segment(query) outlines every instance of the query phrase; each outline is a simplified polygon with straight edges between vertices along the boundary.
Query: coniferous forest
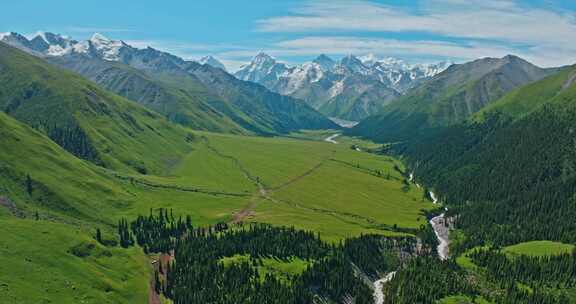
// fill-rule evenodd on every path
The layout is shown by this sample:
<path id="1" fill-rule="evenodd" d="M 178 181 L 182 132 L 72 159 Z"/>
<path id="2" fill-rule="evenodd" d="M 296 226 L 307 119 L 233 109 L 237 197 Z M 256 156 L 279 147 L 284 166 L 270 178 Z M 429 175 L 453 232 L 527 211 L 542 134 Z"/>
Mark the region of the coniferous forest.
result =
<path id="1" fill-rule="evenodd" d="M 130 223 L 126 219 L 120 220 L 118 234 L 123 247 L 138 245 L 148 254 L 158 253 L 162 257 L 156 263 L 154 282 L 156 292 L 178 303 L 312 303 L 316 298 L 337 302 L 352 300 L 356 303 L 373 303 L 372 290 L 366 282 L 376 279 L 382 274 L 396 269 L 416 253 L 416 240 L 411 237 L 388 238 L 372 235 L 365 235 L 336 244 L 329 244 L 323 241 L 314 233 L 291 228 L 275 227 L 263 224 L 230 224 L 222 223 L 205 227 L 194 227 L 189 216 L 176 218 L 171 210 L 159 209 L 157 213 L 151 210 L 149 216 L 140 216 Z M 292 258 L 297 258 L 310 262 L 302 274 L 293 276 L 284 281 L 272 275 L 259 276 L 258 266 L 265 257 L 287 261 Z M 222 258 L 248 254 L 250 261 L 224 265 Z"/>

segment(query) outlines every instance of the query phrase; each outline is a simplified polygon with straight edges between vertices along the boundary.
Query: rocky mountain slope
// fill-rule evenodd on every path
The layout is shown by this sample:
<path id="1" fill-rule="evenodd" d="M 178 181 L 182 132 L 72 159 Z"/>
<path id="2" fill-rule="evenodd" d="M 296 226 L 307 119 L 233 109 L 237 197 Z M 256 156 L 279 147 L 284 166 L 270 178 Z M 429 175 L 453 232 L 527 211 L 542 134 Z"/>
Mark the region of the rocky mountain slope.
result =
<path id="1" fill-rule="evenodd" d="M 398 60 L 390 58 L 381 60 L 372 55 L 360 57 L 349 55 L 340 60 L 336 61 L 325 55 L 321 55 L 312 61 L 295 66 L 285 64 L 264 53 L 258 53 L 250 63 L 240 68 L 234 75 L 240 79 L 261 84 L 278 93 L 302 99 L 321 112 L 329 116 L 350 120 L 360 120 L 381 110 L 382 107 L 398 97 L 408 89 L 423 79 L 435 75 L 447 67 L 449 63 L 442 63 L 434 65 L 410 65 Z"/>
<path id="2" fill-rule="evenodd" d="M 184 129 L 170 123 L 163 117 L 133 102 L 102 89 L 93 83 L 75 74 L 47 63 L 42 60 L 0 42 L 0 107 L 1 111 L 42 132 L 64 149 L 78 157 L 108 168 L 126 171 L 137 171 L 141 173 L 160 172 L 165 166 L 166 159 L 174 158 L 188 151 L 187 133 Z"/>
<path id="3" fill-rule="evenodd" d="M 509 55 L 502 58 L 485 58 L 462 64 L 454 65 L 411 90 L 384 108 L 382 112 L 363 121 L 352 130 L 351 134 L 366 136 L 381 141 L 403 141 L 464 120 L 493 101 L 498 99 L 519 86 L 541 79 L 556 71 L 556 69 L 544 69 L 536 66 L 518 57 Z"/>
<path id="4" fill-rule="evenodd" d="M 88 40 L 79 42 L 62 36 L 42 32 L 30 40 L 15 33 L 2 35 L 1 40 L 34 55 L 42 57 L 51 62 L 81 74 L 105 88 L 142 104 L 165 115 L 171 120 L 194 128 L 222 132 L 264 134 L 286 133 L 298 129 L 335 128 L 335 124 L 299 100 L 275 94 L 260 86 L 247 82 L 239 81 L 219 68 L 211 66 L 217 64 L 215 60 L 206 59 L 208 64 L 187 61 L 174 55 L 151 48 L 141 49 L 135 48 L 122 41 L 111 40 L 99 34 L 95 34 Z"/>

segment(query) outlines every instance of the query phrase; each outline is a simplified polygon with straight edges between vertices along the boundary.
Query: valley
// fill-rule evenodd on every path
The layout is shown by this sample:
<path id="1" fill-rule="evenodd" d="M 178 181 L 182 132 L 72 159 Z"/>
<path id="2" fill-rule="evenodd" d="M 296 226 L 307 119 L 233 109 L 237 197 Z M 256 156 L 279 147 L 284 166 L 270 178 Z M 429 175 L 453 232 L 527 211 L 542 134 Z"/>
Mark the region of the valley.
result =
<path id="1" fill-rule="evenodd" d="M 413 186 L 406 189 L 402 182 L 406 178 L 396 167 L 403 171 L 403 164 L 394 158 L 376 155 L 351 149 L 352 144 L 369 147 L 375 144 L 347 137 L 338 137 L 338 145 L 313 138 L 318 132 L 303 132 L 299 136 L 308 140 L 282 137 L 270 138 L 238 136 L 195 131 L 188 153 L 167 163 L 162 175 L 145 175 L 121 173 L 96 167 L 86 162 L 81 162 L 88 172 L 95 175 L 93 182 L 85 184 L 50 186 L 55 196 L 73 199 L 75 192 L 94 209 L 77 211 L 86 214 L 85 220 L 75 220 L 70 212 L 51 208 L 49 202 L 35 197 L 29 198 L 17 184 L 4 190 L 4 195 L 16 203 L 16 207 L 26 219 L 14 218 L 6 208 L 1 208 L 1 223 L 10 226 L 14 237 L 38 238 L 36 246 L 48 248 L 54 254 L 60 254 L 71 265 L 60 269 L 57 276 L 68 282 L 69 288 L 56 281 L 41 294 L 26 293 L 24 277 L 13 277 L 10 273 L 22 273 L 28 266 L 38 269 L 36 281 L 47 280 L 59 262 L 48 262 L 49 256 L 40 257 L 26 252 L 36 252 L 24 243 L 4 238 L 1 243 L 13 253 L 19 252 L 7 266 L 9 270 L 0 280 L 8 285 L 0 289 L 2 297 L 12 299 L 16 302 L 59 298 L 61 303 L 74 303 L 85 288 L 95 288 L 82 299 L 89 301 L 126 301 L 147 296 L 145 280 L 124 281 L 114 277 L 117 272 L 128 273 L 107 261 L 134 261 L 124 266 L 144 274 L 149 271 L 145 257 L 136 249 L 125 252 L 120 249 L 111 250 L 97 243 L 93 238 L 95 228 L 101 229 L 105 238 L 113 238 L 113 224 L 123 217 L 132 218 L 158 208 L 170 209 L 179 214 L 190 214 L 194 225 L 209 225 L 223 222 L 266 223 L 276 226 L 290 226 L 319 233 L 323 240 L 334 242 L 368 233 L 389 236 L 411 235 L 422 224 L 426 223 L 425 211 L 433 208 L 432 202 L 424 198 L 423 190 Z M 101 272 L 93 285 L 85 285 L 65 271 L 98 270 L 101 263 L 107 263 L 110 272 Z M 56 166 L 60 181 L 75 178 L 78 166 L 71 167 L 62 165 L 69 156 L 63 151 L 61 164 Z M 45 177 L 31 167 L 19 168 L 17 172 L 29 172 L 36 184 L 51 184 L 50 177 Z M 87 248 L 87 256 L 75 257 L 70 251 L 78 245 Z M 39 133 L 33 132 L 31 136 L 48 143 Z M 21 138 L 27 142 L 30 135 L 21 134 Z M 60 244 L 54 238 L 70 239 Z M 10 181 L 10 177 L 3 175 L 3 181 Z M 38 225 L 45 227 L 40 231 L 34 229 Z M 16 123 L 6 116 L 5 122 Z M 40 220 L 33 220 L 37 211 Z M 101 182 L 100 190 L 93 186 Z M 31 132 L 24 126 L 22 132 Z"/>
<path id="2" fill-rule="evenodd" d="M 177 4 L 108 2 L 49 4 L 5 3 L 7 32 L 0 32 L 0 303 L 134 304 L 576 304 L 576 85 L 574 4 L 563 1 L 530 2 L 512 1 L 304 1 L 204 3 L 191 1 Z M 36 31 L 48 27 L 58 32 Z"/>

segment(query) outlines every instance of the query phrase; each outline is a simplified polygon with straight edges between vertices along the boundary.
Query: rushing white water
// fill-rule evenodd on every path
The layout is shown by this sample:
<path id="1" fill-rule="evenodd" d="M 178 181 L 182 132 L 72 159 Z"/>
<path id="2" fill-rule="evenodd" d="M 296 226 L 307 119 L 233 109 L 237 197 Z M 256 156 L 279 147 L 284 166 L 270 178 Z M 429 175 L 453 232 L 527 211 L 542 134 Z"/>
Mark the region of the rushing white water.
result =
<path id="1" fill-rule="evenodd" d="M 334 144 L 338 144 L 338 142 L 334 140 L 337 137 L 341 135 L 339 134 L 336 134 L 332 135 L 324 139 L 324 141 L 329 142 Z"/>
<path id="2" fill-rule="evenodd" d="M 430 222 L 433 228 L 437 238 L 438 238 L 439 244 L 437 248 L 438 255 L 441 260 L 446 260 L 449 256 L 449 227 L 444 223 L 446 221 L 444 212 L 442 214 L 431 219 Z"/>
<path id="3" fill-rule="evenodd" d="M 429 194 L 433 201 L 433 204 L 437 204 L 438 203 L 438 199 L 435 194 L 431 191 L 429 191 Z"/>
<path id="4" fill-rule="evenodd" d="M 388 282 L 393 279 L 396 273 L 395 271 L 387 274 L 387 275 L 380 279 L 374 282 L 374 303 L 376 304 L 380 304 L 384 303 L 384 294 L 382 289 L 382 285 Z"/>

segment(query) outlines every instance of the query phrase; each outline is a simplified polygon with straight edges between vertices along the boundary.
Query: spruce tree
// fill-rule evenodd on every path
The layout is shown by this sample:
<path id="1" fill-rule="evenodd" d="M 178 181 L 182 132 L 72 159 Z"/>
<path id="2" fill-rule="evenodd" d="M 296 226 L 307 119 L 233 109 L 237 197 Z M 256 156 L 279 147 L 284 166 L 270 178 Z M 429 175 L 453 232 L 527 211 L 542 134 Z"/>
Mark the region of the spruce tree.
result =
<path id="1" fill-rule="evenodd" d="M 96 233 L 96 239 L 99 243 L 103 244 L 102 239 L 101 231 L 100 228 L 97 228 Z"/>
<path id="2" fill-rule="evenodd" d="M 33 190 L 32 181 L 32 180 L 29 174 L 27 174 L 26 177 L 26 190 L 29 195 L 32 195 Z"/>

